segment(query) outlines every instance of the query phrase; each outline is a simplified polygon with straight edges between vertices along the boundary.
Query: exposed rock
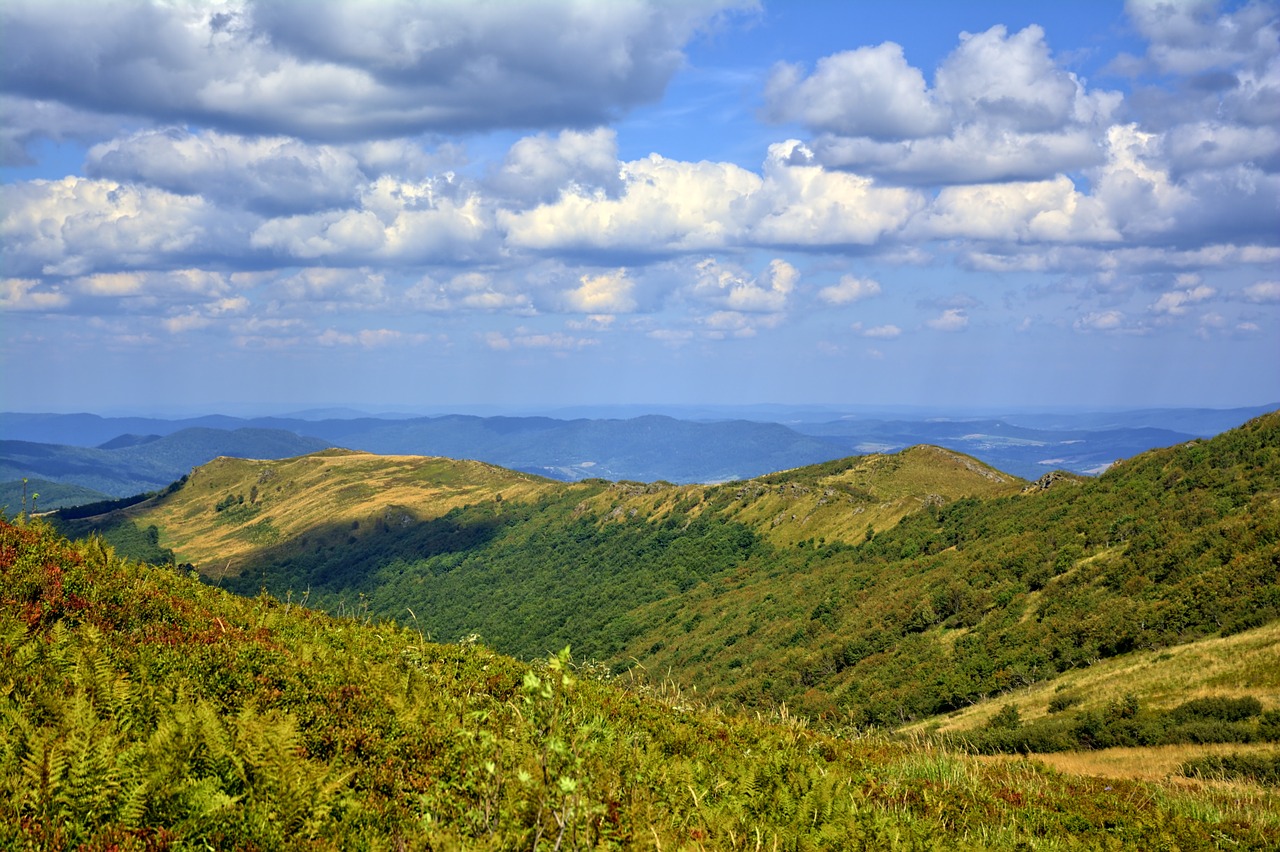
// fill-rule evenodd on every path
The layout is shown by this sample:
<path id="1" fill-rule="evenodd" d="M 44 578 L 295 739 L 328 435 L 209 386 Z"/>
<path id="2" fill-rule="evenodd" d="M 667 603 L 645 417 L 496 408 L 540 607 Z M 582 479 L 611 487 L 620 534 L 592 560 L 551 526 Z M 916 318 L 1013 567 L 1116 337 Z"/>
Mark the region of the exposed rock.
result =
<path id="1" fill-rule="evenodd" d="M 1047 490 L 1057 484 L 1063 482 L 1077 482 L 1077 479 L 1065 471 L 1059 470 L 1054 470 L 1044 475 L 1031 484 L 1022 489 L 1022 493 L 1030 493 Z"/>

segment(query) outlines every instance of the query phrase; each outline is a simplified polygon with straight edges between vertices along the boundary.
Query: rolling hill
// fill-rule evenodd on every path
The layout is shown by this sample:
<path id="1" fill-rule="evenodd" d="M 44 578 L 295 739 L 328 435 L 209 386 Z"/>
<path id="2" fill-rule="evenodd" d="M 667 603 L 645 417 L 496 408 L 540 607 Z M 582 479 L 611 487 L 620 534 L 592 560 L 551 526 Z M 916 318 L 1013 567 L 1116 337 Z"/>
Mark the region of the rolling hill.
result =
<path id="1" fill-rule="evenodd" d="M 566 643 L 620 671 L 638 666 L 661 672 L 727 706 L 790 707 L 806 714 L 892 728 L 1044 682 L 1107 659 L 1262 627 L 1280 617 L 1280 414 L 1270 414 L 1220 436 L 1142 454 L 1092 480 L 1063 474 L 1031 485 L 950 450 L 922 445 L 896 454 L 857 457 L 716 486 L 550 481 L 518 473 L 437 460 L 394 459 L 384 481 L 378 457 L 339 451 L 283 462 L 218 462 L 168 495 L 95 523 L 156 528 L 155 541 L 223 586 L 252 596 L 261 590 L 331 610 L 408 621 L 437 638 L 452 639 L 474 633 L 499 650 L 532 660 Z"/>

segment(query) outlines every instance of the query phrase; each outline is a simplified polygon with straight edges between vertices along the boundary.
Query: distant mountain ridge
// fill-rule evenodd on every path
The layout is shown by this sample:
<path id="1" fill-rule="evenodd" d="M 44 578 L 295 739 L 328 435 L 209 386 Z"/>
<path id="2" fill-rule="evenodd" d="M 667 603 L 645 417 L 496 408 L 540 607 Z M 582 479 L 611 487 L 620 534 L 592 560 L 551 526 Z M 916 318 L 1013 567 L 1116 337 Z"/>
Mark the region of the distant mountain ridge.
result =
<path id="1" fill-rule="evenodd" d="M 1200 410 L 1016 416 L 1005 419 L 880 419 L 864 415 L 837 417 L 838 411 L 769 409 L 763 413 L 797 418 L 785 423 L 751 419 L 689 420 L 654 414 L 615 419 L 447 415 L 424 417 L 362 417 L 315 419 L 295 417 L 238 418 L 216 415 L 172 421 L 152 418 L 105 418 L 90 414 L 0 414 L 0 477 L 0 481 L 33 476 L 82 485 L 116 496 L 162 486 L 219 454 L 277 458 L 332 446 L 391 455 L 417 455 L 472 459 L 567 481 L 594 477 L 623 480 L 711 483 L 747 478 L 857 454 L 892 452 L 917 444 L 934 444 L 974 456 L 1000 469 L 1032 480 L 1055 468 L 1094 475 L 1119 458 L 1221 432 L 1261 413 L 1264 409 Z M 273 445 L 260 449 L 214 439 L 209 430 L 231 434 L 249 428 L 277 433 Z M 171 453 L 165 439 L 179 432 L 200 436 L 191 452 Z M 114 451 L 112 456 L 84 455 L 88 447 Z M 45 446 L 19 446 L 14 441 Z"/>
<path id="2" fill-rule="evenodd" d="M 256 458 L 281 458 L 314 452 L 329 446 L 327 442 L 287 431 L 256 428 L 227 429 L 188 427 L 154 439 L 109 441 L 101 447 L 81 447 L 8 440 L 0 441 L 0 482 L 39 478 L 67 485 L 78 485 L 112 497 L 121 497 L 162 488 L 210 459 L 225 455 Z"/>

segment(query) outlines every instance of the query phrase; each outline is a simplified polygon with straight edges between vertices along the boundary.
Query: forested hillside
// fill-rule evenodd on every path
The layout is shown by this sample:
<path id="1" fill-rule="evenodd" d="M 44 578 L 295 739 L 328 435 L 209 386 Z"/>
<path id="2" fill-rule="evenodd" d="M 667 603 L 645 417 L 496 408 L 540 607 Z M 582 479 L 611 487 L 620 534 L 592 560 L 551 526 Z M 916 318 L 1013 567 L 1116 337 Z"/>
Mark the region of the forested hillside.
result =
<path id="1" fill-rule="evenodd" d="M 588 481 L 564 485 L 483 466 L 484 479 L 446 460 L 390 459 L 337 451 L 287 462 L 223 462 L 200 471 L 171 495 L 127 509 L 122 517 L 139 530 L 157 526 L 157 542 L 225 587 L 253 596 L 260 590 L 338 612 L 397 619 L 444 641 L 475 633 L 498 650 L 532 660 L 567 644 L 619 671 L 641 665 L 732 706 L 790 708 L 864 725 L 895 726 L 960 707 L 1119 655 L 1247 629 L 1280 618 L 1280 414 L 1270 414 L 1213 439 L 1142 454 L 1091 480 L 1062 474 L 1031 486 L 954 452 L 922 446 L 898 454 L 859 457 L 716 487 Z"/>
<path id="2" fill-rule="evenodd" d="M 123 561 L 98 539 L 68 544 L 41 524 L 0 520 L 0 836 L 3 849 L 189 849 L 620 848 L 903 849 L 1274 848 L 1280 841 L 1276 792 L 1255 786 L 1164 785 L 1065 776 L 1028 762 L 989 764 L 943 750 L 870 737 L 821 735 L 793 716 L 743 717 L 703 708 L 671 684 L 628 677 L 605 683 L 598 668 L 581 669 L 566 651 L 525 664 L 473 644 L 433 645 L 412 629 L 361 619 L 335 619 L 268 597 L 240 598 L 202 584 L 192 572 Z"/>

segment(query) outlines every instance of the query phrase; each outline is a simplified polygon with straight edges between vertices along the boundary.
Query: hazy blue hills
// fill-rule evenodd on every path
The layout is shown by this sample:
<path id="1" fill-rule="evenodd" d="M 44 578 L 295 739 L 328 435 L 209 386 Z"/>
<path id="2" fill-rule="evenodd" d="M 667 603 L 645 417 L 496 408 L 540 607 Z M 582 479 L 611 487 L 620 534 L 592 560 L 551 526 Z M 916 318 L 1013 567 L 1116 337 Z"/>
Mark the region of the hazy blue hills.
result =
<path id="1" fill-rule="evenodd" d="M 121 496 L 158 488 L 220 455 L 277 459 L 334 446 L 376 453 L 472 459 L 563 480 L 591 478 L 705 484 L 751 477 L 854 455 L 895 451 L 918 444 L 933 444 L 966 453 L 1004 471 L 1032 480 L 1055 468 L 1094 475 L 1118 459 L 1220 433 L 1268 409 L 1260 408 L 1018 414 L 993 418 L 882 416 L 861 409 L 847 414 L 836 408 L 767 406 L 745 409 L 688 409 L 686 418 L 655 414 L 617 418 L 449 415 L 429 416 L 361 416 L 350 410 L 313 411 L 290 417 L 241 418 L 219 415 L 173 420 L 139 417 L 102 417 L 90 414 L 0 414 L 0 482 L 35 477 Z M 712 418 L 715 412 L 748 414 L 749 418 Z"/>
<path id="2" fill-rule="evenodd" d="M 288 431 L 253 428 L 224 429 L 206 428 L 186 428 L 158 438 L 139 442 L 125 441 L 123 446 L 86 447 L 13 440 L 0 440 L 0 482 L 19 482 L 24 477 L 83 487 L 100 493 L 85 502 L 101 499 L 101 495 L 121 497 L 161 488 L 186 474 L 193 468 L 219 456 L 274 459 L 296 456 L 327 448 L 330 444 L 320 439 L 298 435 Z"/>
<path id="3" fill-rule="evenodd" d="M 831 440 L 845 440 L 848 453 L 891 452 L 920 443 L 936 444 L 975 456 L 1002 470 L 1033 479 L 1053 469 L 1066 469 L 1077 473 L 1096 474 L 1118 459 L 1127 458 L 1152 448 L 1179 444 L 1203 435 L 1197 432 L 1190 433 L 1150 427 L 1114 427 L 1096 430 L 1049 428 L 1039 429 L 1012 425 L 1004 420 L 917 421 L 841 420 L 832 422 L 796 425 L 797 431 Z"/>

